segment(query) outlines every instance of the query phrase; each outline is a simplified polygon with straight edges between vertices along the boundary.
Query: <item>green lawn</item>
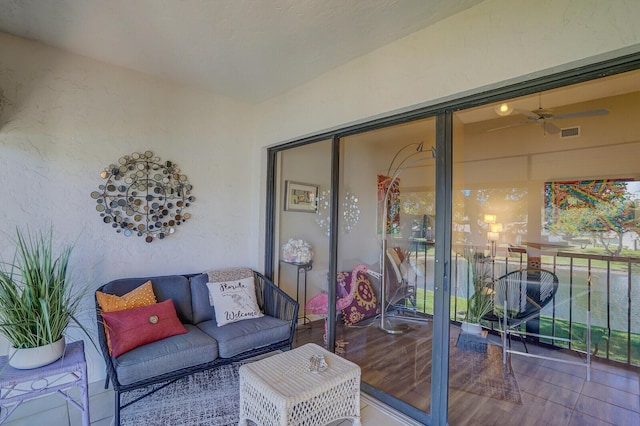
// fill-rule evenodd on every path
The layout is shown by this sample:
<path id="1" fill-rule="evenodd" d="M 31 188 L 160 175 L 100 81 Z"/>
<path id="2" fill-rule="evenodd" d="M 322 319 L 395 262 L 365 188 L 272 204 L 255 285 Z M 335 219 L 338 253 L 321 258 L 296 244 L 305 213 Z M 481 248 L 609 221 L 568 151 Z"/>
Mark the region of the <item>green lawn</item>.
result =
<path id="1" fill-rule="evenodd" d="M 612 330 L 592 325 L 591 330 L 592 354 L 602 357 L 606 357 L 608 347 L 610 359 L 634 365 L 640 365 L 640 334 L 631 333 L 628 340 L 626 331 Z M 555 336 L 559 337 L 568 338 L 572 334 L 572 348 L 582 351 L 586 351 L 586 324 L 578 323 L 573 323 L 573 330 L 569 331 L 569 322 L 565 320 L 556 319 L 555 324 Z M 547 335 L 552 335 L 552 318 L 543 316 L 540 322 L 540 334 Z M 556 342 L 556 346 L 568 347 L 568 342 Z M 548 343 L 552 343 L 549 339 Z"/>
<path id="2" fill-rule="evenodd" d="M 609 359 L 640 366 L 640 334 L 631 333 L 630 338 L 630 354 L 628 354 L 629 340 L 625 331 L 610 330 L 601 327 L 591 326 L 592 353 L 599 357 L 607 358 L 607 346 L 608 344 Z M 418 289 L 416 299 L 418 311 L 433 315 L 433 291 Z M 585 335 L 586 324 L 573 322 L 572 336 L 572 349 L 586 351 Z M 457 300 L 451 297 L 451 319 L 459 321 L 462 317 L 454 315 L 456 312 L 461 313 L 466 311 L 467 299 L 458 297 Z M 555 324 L 555 337 L 569 338 L 569 321 L 556 319 Z M 552 335 L 552 318 L 542 315 L 540 323 L 540 335 Z M 556 346 L 568 347 L 568 342 L 555 341 Z M 541 339 L 547 343 L 552 341 Z"/>
<path id="3" fill-rule="evenodd" d="M 597 268 L 606 269 L 608 264 L 612 270 L 617 270 L 626 271 L 628 266 L 627 262 L 620 262 L 591 259 L 591 268 L 595 269 Z M 589 264 L 589 259 L 573 257 L 575 258 L 560 256 L 555 256 L 555 264 L 558 266 L 566 266 L 570 264 L 572 258 L 574 267 L 587 267 Z M 633 252 L 635 256 L 630 256 L 624 252 L 620 254 L 623 257 L 631 257 L 635 258 L 631 264 L 632 270 L 636 271 L 640 271 L 640 259 L 638 259 L 638 252 Z M 542 256 L 542 263 L 548 265 L 554 265 L 554 256 Z M 578 253 L 585 254 L 604 255 L 601 249 L 599 252 L 593 253 L 586 253 L 586 251 L 582 251 Z"/>

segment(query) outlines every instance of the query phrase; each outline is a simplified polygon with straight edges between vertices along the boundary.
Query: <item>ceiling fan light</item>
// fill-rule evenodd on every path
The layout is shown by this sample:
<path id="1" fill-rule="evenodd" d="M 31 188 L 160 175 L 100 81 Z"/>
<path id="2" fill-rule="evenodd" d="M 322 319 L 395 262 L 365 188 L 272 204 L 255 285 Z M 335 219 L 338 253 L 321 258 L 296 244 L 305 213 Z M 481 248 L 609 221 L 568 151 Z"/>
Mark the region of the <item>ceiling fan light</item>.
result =
<path id="1" fill-rule="evenodd" d="M 497 114 L 501 116 L 506 116 L 510 114 L 513 110 L 513 106 L 511 104 L 507 103 L 503 103 L 498 105 L 494 108 L 494 109 Z"/>

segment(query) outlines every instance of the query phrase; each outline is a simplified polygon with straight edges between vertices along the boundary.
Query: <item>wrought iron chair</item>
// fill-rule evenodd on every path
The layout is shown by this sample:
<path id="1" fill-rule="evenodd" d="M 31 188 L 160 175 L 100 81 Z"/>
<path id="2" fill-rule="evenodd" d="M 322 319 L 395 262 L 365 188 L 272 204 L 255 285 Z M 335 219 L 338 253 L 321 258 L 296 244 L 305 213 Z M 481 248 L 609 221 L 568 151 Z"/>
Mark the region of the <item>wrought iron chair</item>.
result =
<path id="1" fill-rule="evenodd" d="M 586 326 L 586 359 L 582 361 L 575 361 L 542 355 L 530 354 L 526 346 L 526 337 L 531 336 L 547 338 L 554 341 L 572 342 L 572 338 L 540 335 L 538 327 L 526 327 L 529 329 L 522 330 L 522 325 L 529 321 L 529 325 L 539 317 L 543 308 L 554 299 L 558 289 L 559 283 L 558 277 L 553 273 L 547 270 L 530 268 L 511 272 L 500 277 L 494 284 L 494 311 L 482 318 L 488 321 L 500 324 L 500 330 L 502 334 L 503 358 L 503 364 L 507 363 L 507 354 L 518 354 L 558 362 L 586 367 L 586 379 L 590 382 L 591 342 L 591 323 L 590 310 L 586 312 L 587 321 Z M 526 352 L 522 352 L 511 349 L 511 335 L 517 336 L 522 339 Z"/>
<path id="2" fill-rule="evenodd" d="M 484 316 L 483 320 L 499 324 L 500 331 L 504 333 L 503 339 L 508 341 L 509 348 L 511 348 L 511 335 L 515 335 L 521 338 L 527 353 L 526 336 L 537 334 L 521 330 L 522 326 L 529 321 L 537 320 L 542 309 L 555 298 L 559 283 L 557 276 L 551 271 L 540 269 L 524 269 L 510 272 L 497 279 L 494 283 L 494 308 L 492 312 Z"/>
<path id="3" fill-rule="evenodd" d="M 394 248 L 388 248 L 386 253 L 387 269 L 387 284 L 386 303 L 388 309 L 392 309 L 409 310 L 415 313 L 416 307 L 416 285 L 409 282 L 406 272 L 403 274 L 403 264 L 398 254 Z"/>

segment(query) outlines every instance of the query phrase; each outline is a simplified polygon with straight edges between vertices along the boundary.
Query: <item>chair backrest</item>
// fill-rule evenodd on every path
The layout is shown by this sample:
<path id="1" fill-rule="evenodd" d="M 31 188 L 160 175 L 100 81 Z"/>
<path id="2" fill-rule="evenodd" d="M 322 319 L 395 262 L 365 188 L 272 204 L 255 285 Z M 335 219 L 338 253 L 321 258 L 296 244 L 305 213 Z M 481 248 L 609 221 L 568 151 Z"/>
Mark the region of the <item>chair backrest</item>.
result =
<path id="1" fill-rule="evenodd" d="M 387 248 L 387 256 L 389 261 L 388 263 L 392 268 L 393 272 L 398 283 L 401 283 L 403 280 L 403 276 L 400 267 L 401 261 L 399 256 L 394 248 Z"/>
<path id="2" fill-rule="evenodd" d="M 494 285 L 494 314 L 499 317 L 503 317 L 504 302 L 507 301 L 507 316 L 510 318 L 525 318 L 540 311 L 543 308 L 554 298 L 558 288 L 559 281 L 556 275 L 551 271 L 540 269 L 524 269 L 505 274 L 496 281 Z"/>
<path id="3" fill-rule="evenodd" d="M 407 288 L 401 269 L 401 260 L 394 248 L 388 248 L 386 255 L 386 292 L 385 296 L 387 305 L 392 305 L 397 303 L 406 297 L 407 293 Z"/>

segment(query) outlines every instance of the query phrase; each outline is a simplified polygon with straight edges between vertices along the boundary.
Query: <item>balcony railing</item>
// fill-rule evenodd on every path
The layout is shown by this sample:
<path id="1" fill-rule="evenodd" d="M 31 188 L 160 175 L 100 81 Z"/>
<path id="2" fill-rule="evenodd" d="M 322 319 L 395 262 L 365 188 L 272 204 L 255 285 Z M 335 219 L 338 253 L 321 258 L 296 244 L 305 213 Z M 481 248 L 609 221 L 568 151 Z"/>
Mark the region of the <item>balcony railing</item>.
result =
<path id="1" fill-rule="evenodd" d="M 587 311 L 591 311 L 591 323 L 592 355 L 640 367 L 640 258 L 607 256 L 568 252 L 545 253 L 541 255 L 542 268 L 553 271 L 559 278 L 559 289 L 553 301 L 542 310 L 539 326 L 540 333 L 551 338 L 539 340 L 543 343 L 582 352 L 586 350 L 586 322 Z M 461 321 L 466 310 L 470 287 L 465 259 L 459 254 L 455 254 L 452 269 L 451 321 Z M 423 273 L 418 276 L 418 292 L 417 301 L 419 310 L 429 314 L 433 314 L 433 276 L 429 273 L 433 264 L 433 252 L 427 252 Z M 495 279 L 504 274 L 527 266 L 527 255 L 525 250 L 517 249 L 490 260 Z M 570 338 L 570 343 L 555 341 L 550 337 Z"/>

